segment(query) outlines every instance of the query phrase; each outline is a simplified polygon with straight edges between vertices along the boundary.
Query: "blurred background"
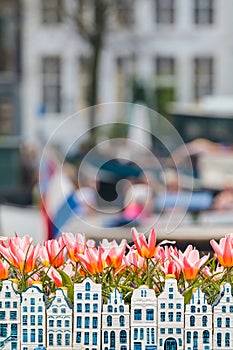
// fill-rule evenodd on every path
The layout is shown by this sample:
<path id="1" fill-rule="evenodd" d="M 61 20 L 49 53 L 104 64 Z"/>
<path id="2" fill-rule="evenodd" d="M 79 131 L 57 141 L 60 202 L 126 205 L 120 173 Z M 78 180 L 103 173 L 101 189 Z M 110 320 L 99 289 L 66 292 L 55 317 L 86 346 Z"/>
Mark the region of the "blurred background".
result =
<path id="1" fill-rule="evenodd" d="M 175 205 L 179 213 L 184 209 L 182 224 L 176 227 L 177 236 L 190 232 L 191 238 L 203 229 L 208 238 L 215 227 L 216 234 L 226 233 L 233 221 L 233 28 L 232 20 L 233 2 L 229 0 L 223 2 L 212 0 L 0 0 L 0 230 L 3 235 L 9 235 L 18 230 L 19 234 L 34 234 L 37 240 L 54 237 L 51 223 L 40 221 L 41 193 L 47 196 L 52 187 L 50 181 L 59 160 L 67 162 L 66 175 L 76 192 L 84 187 L 85 198 L 75 197 L 78 215 L 94 225 L 94 229 L 72 222 L 71 214 L 57 224 L 56 234 L 65 229 L 90 231 L 90 235 L 94 235 L 95 227 L 118 227 L 135 224 L 141 227 L 155 222 L 154 217 L 159 213 L 165 214 L 165 223 Z M 80 163 L 90 150 L 104 140 L 111 140 L 115 138 L 132 139 L 140 137 L 127 127 L 131 123 L 150 130 L 150 137 L 140 136 L 144 147 L 151 152 L 150 157 L 139 150 L 141 164 L 129 154 L 130 162 L 121 161 L 122 147 L 118 153 L 106 154 L 103 147 L 87 159 L 88 167 L 83 170 L 78 181 Z M 165 122 L 159 130 L 166 139 L 166 146 L 154 136 L 157 119 L 149 114 L 152 109 L 158 112 L 177 130 L 186 146 L 182 142 L 173 144 Z M 51 145 L 54 150 L 44 160 L 46 179 L 44 189 L 38 188 L 39 166 L 43 149 L 53 133 Z M 120 103 L 109 109 L 85 108 L 110 102 L 122 102 L 139 105 L 150 108 L 123 109 Z M 62 132 L 54 133 L 68 117 L 82 109 L 83 113 L 75 119 L 76 124 L 68 123 Z M 103 217 L 102 207 L 120 208 L 118 212 Z M 116 192 L 116 184 L 123 179 L 127 179 L 127 183 Z M 89 176 L 95 168 L 100 169 L 96 178 Z M 72 134 L 78 141 L 68 148 Z M 97 127 L 100 121 L 106 123 L 107 127 Z M 43 201 L 43 210 L 47 211 L 48 202 Z M 92 204 L 86 206 L 85 195 Z M 153 157 L 159 161 L 151 166 Z M 144 169 L 150 176 L 143 178 Z M 55 203 L 49 203 L 54 211 Z M 141 217 L 142 207 L 146 211 Z M 124 152 L 128 149 L 126 144 L 123 148 Z M 98 229 L 99 235 L 105 232 Z M 51 197 L 56 201 L 53 191 Z"/>

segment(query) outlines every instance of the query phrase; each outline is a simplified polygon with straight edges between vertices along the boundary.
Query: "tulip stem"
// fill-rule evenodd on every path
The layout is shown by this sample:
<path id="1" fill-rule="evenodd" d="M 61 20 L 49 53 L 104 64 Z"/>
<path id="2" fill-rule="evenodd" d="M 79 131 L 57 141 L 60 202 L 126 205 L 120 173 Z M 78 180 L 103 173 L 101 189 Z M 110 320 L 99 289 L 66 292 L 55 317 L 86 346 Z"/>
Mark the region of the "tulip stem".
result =
<path id="1" fill-rule="evenodd" d="M 149 260 L 150 259 L 146 258 L 146 269 L 147 283 L 148 287 L 150 287 L 150 283 L 149 268 Z"/>

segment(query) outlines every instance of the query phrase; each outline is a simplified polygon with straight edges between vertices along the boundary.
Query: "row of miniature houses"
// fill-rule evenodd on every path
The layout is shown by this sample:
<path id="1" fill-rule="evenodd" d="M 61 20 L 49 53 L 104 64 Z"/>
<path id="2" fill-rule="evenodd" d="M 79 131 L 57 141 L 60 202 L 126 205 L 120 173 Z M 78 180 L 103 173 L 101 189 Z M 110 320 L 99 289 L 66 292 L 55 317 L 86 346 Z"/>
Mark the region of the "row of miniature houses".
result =
<path id="1" fill-rule="evenodd" d="M 74 284 L 74 304 L 69 303 L 66 288 L 58 288 L 54 299 L 49 303 L 43 292 L 41 282 L 36 282 L 20 294 L 17 290 L 17 280 L 3 280 L 0 296 L 0 349 L 13 350 L 33 350 L 38 348 L 52 350 L 58 349 L 71 350 L 77 349 L 90 350 L 163 350 L 190 350 L 233 349 L 233 298 L 230 284 L 226 283 L 222 288 L 219 296 L 213 306 L 208 304 L 205 294 L 199 289 L 194 290 L 189 303 L 184 307 L 184 299 L 177 289 L 177 282 L 173 275 L 167 275 L 163 292 L 157 298 L 154 291 L 146 286 L 142 286 L 134 290 L 131 301 L 131 308 L 125 303 L 120 292 L 116 288 L 110 295 L 107 304 L 102 304 L 102 286 L 92 282 L 89 278 L 80 283 Z"/>

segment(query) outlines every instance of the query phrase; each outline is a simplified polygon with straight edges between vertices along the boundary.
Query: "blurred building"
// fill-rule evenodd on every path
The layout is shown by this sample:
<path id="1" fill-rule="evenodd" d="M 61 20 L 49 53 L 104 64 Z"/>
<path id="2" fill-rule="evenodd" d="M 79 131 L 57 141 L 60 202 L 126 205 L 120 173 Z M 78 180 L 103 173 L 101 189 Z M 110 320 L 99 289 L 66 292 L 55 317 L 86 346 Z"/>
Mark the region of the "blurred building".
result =
<path id="1" fill-rule="evenodd" d="M 163 113 L 164 103 L 168 100 L 175 100 L 181 102 L 189 102 L 197 100 L 202 96 L 214 94 L 233 94 L 233 85 L 231 77 L 233 76 L 233 29 L 231 15 L 233 11 L 233 2 L 229 0 L 222 2 L 214 0 L 148 0 L 122 1 L 118 0 L 119 8 L 109 20 L 109 29 L 106 36 L 100 69 L 99 98 L 100 103 L 116 101 L 133 101 L 134 95 L 133 82 L 137 81 L 137 91 L 150 106 Z M 23 81 L 23 133 L 33 135 L 42 135 L 46 138 L 63 119 L 87 106 L 87 72 L 89 68 L 89 47 L 77 33 L 75 26 L 70 19 L 64 18 L 61 11 L 62 0 L 23 0 L 23 66 L 24 70 Z M 80 126 L 79 132 L 83 133 L 87 125 Z"/>

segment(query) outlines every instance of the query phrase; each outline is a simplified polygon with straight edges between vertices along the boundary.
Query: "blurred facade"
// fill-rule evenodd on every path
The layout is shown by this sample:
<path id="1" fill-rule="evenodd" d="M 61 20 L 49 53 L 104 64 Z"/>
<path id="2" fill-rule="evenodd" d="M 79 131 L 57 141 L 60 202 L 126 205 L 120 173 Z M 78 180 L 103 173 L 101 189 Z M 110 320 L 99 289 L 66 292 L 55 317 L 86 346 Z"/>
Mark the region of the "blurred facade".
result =
<path id="1" fill-rule="evenodd" d="M 231 18 L 233 7 L 232 1 L 226 0 L 222 3 L 214 0 L 147 0 L 119 1 L 120 7 L 109 20 L 109 29 L 105 39 L 100 68 L 99 95 L 99 103 L 118 101 L 131 102 L 135 99 L 133 82 L 142 88 L 141 98 L 154 109 L 163 112 L 163 106 L 166 101 L 173 100 L 184 102 L 194 101 L 205 95 L 218 94 L 233 94 L 233 85 L 230 78 L 233 67 L 232 34 L 233 28 Z M 37 135 L 38 131 L 47 137 L 56 126 L 68 116 L 87 106 L 87 72 L 89 68 L 89 46 L 78 34 L 72 20 L 62 17 L 61 0 L 24 0 L 22 9 L 23 13 L 23 29 L 22 42 L 24 54 L 23 59 L 23 133 Z M 86 129 L 86 125 L 80 126 L 80 134 Z"/>

